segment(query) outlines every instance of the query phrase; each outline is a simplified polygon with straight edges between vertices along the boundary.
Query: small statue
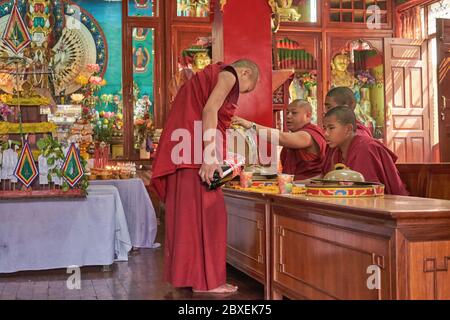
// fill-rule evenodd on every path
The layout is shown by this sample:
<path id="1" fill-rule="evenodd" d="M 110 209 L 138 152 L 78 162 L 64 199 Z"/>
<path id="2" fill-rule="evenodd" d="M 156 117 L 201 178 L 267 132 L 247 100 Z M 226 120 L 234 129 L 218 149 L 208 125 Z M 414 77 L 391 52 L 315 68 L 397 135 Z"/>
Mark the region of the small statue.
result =
<path id="1" fill-rule="evenodd" d="M 307 91 L 306 89 L 301 82 L 302 78 L 300 73 L 296 73 L 296 74 L 289 88 L 290 97 L 292 101 L 295 100 L 300 99 L 304 100 L 307 96 Z"/>
<path id="2" fill-rule="evenodd" d="M 194 59 L 194 63 L 192 67 L 192 69 L 195 73 L 199 71 L 201 71 L 207 66 L 211 64 L 211 59 L 208 54 L 207 52 L 199 52 L 195 54 Z"/>
<path id="3" fill-rule="evenodd" d="M 331 77 L 332 87 L 346 87 L 353 88 L 356 81 L 355 77 L 347 70 L 350 63 L 350 58 L 347 53 L 342 52 L 334 57 L 331 63 L 332 70 Z"/>
<path id="4" fill-rule="evenodd" d="M 119 95 L 114 95 L 113 100 L 114 105 L 115 103 L 115 113 L 118 114 L 123 114 L 123 103 Z"/>
<path id="5" fill-rule="evenodd" d="M 40 154 L 38 158 L 39 178 L 39 184 L 42 185 L 48 185 L 49 183 L 48 178 L 49 168 L 48 164 L 47 159 L 44 155 Z"/>
<path id="6" fill-rule="evenodd" d="M 300 20 L 301 16 L 295 8 L 292 8 L 292 0 L 277 0 L 277 11 L 282 21 L 293 21 L 295 22 Z"/>
<path id="7" fill-rule="evenodd" d="M 361 93 L 361 98 L 359 102 L 357 104 L 355 108 L 355 112 L 356 118 L 371 130 L 372 134 L 376 133 L 375 132 L 375 128 L 377 127 L 376 121 L 371 115 L 371 104 L 368 94 L 369 96 L 369 89 L 367 88 L 361 88 L 360 90 L 362 94 Z"/>
<path id="8" fill-rule="evenodd" d="M 14 145 L 14 151 L 11 147 L 11 141 L 9 141 L 9 148 L 3 152 L 3 157 L 0 178 L 4 180 L 9 180 L 13 183 L 17 183 L 17 177 L 15 177 L 14 172 L 15 169 L 18 161 L 18 155 L 17 151 L 18 147 L 17 145 Z"/>
<path id="9" fill-rule="evenodd" d="M 209 12 L 209 1 L 207 0 L 197 0 L 196 9 L 196 17 L 207 17 L 207 16 Z"/>
<path id="10" fill-rule="evenodd" d="M 63 178 L 58 176 L 55 172 L 51 175 L 52 183 L 53 181 L 54 185 L 61 186 L 63 183 Z M 56 168 L 61 168 L 63 165 L 64 161 L 61 159 L 57 159 L 52 166 L 49 166 L 48 169 L 50 171 L 54 170 Z"/>

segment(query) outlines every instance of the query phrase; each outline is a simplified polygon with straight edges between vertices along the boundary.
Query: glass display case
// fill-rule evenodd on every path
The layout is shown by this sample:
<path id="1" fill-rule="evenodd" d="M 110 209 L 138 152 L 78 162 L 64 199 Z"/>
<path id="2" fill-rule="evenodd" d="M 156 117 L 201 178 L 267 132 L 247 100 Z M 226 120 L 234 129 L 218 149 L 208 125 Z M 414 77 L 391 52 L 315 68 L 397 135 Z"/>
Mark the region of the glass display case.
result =
<path id="1" fill-rule="evenodd" d="M 176 13 L 177 17 L 198 18 L 204 18 L 209 17 L 210 13 L 210 0 L 176 0 Z"/>
<path id="2" fill-rule="evenodd" d="M 320 7 L 319 0 L 276 0 L 277 10 L 281 22 L 304 23 L 318 23 L 320 19 L 319 15 Z"/>
<path id="3" fill-rule="evenodd" d="M 330 61 L 331 71 L 331 87 L 349 87 L 354 93 L 356 104 L 355 112 L 357 119 L 370 129 L 374 137 L 378 139 L 383 139 L 385 122 L 384 73 L 383 55 L 369 43 L 363 40 L 350 41 L 349 43 L 332 57 L 332 61 Z"/>
<path id="4" fill-rule="evenodd" d="M 128 16 L 135 17 L 153 17 L 158 16 L 158 5 L 157 0 L 128 0 Z"/>
<path id="5" fill-rule="evenodd" d="M 328 21 L 332 23 L 343 23 L 357 25 L 362 25 L 362 24 L 378 22 L 382 25 L 387 25 L 389 22 L 389 18 L 388 11 L 390 10 L 391 2 L 390 0 L 329 0 L 328 9 Z"/>

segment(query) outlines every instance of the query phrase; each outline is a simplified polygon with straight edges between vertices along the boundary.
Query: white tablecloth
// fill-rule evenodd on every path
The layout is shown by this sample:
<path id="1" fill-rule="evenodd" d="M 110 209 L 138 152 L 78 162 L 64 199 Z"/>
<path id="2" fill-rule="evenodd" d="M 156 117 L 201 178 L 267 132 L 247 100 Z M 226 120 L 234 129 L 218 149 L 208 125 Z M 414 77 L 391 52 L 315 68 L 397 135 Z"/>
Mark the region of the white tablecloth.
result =
<path id="1" fill-rule="evenodd" d="M 154 242 L 157 234 L 157 221 L 155 211 L 143 182 L 141 179 L 127 179 L 125 180 L 101 180 L 91 181 L 91 185 L 97 186 L 100 185 L 113 185 L 118 189 L 122 202 L 129 229 L 132 245 L 139 248 L 152 248 L 157 247 L 160 245 Z"/>
<path id="2" fill-rule="evenodd" d="M 126 261 L 132 246 L 124 212 L 117 188 L 110 186 L 90 186 L 88 198 L 77 200 L 38 200 L 0 201 L 0 273 L 4 273 L 28 270 L 36 270 L 62 268 L 70 266 L 108 265 L 116 261 Z"/>

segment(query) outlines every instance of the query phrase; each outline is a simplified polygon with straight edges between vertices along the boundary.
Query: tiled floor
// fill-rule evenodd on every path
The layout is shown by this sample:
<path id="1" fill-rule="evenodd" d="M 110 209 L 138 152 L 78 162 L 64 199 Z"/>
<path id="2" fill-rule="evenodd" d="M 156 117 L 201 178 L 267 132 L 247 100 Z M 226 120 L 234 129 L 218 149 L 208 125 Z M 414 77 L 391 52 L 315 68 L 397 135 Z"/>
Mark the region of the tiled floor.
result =
<path id="1" fill-rule="evenodd" d="M 71 290 L 67 288 L 66 282 L 70 275 L 64 270 L 58 270 L 31 272 L 23 272 L 12 274 L 0 274 L 0 300 L 19 299 L 48 299 L 55 300 L 90 299 L 150 299 L 154 300 L 191 299 L 263 299 L 263 286 L 235 269 L 228 267 L 228 273 L 229 283 L 239 285 L 238 293 L 228 295 L 215 295 L 195 294 L 189 289 L 175 289 L 163 281 L 163 248 L 157 249 L 142 249 L 136 252 L 134 251 L 130 254 L 129 261 L 114 264 L 110 272 L 103 272 L 101 267 L 87 267 L 81 269 L 81 290 Z"/>

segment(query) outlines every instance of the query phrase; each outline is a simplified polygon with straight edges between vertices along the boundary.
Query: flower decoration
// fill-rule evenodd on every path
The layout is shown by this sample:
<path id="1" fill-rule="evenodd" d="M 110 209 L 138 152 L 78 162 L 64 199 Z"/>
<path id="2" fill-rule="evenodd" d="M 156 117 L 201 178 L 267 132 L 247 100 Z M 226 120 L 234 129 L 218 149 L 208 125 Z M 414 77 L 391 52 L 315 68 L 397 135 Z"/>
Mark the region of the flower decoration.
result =
<path id="1" fill-rule="evenodd" d="M 5 104 L 0 104 L 0 120 L 2 120 L 7 121 L 7 117 L 13 113 L 12 109 L 7 105 Z"/>
<path id="2" fill-rule="evenodd" d="M 356 74 L 357 83 L 360 88 L 368 88 L 372 87 L 376 84 L 376 80 L 374 76 L 368 71 L 361 71 Z"/>
<path id="3" fill-rule="evenodd" d="M 91 76 L 89 79 L 89 83 L 94 85 L 101 86 L 103 79 L 101 77 L 97 76 Z"/>
<path id="4" fill-rule="evenodd" d="M 13 98 L 11 94 L 0 94 L 0 102 L 3 103 L 8 103 L 8 101 L 9 101 Z"/>
<path id="5" fill-rule="evenodd" d="M 89 82 L 89 78 L 86 76 L 82 74 L 80 74 L 80 75 L 76 77 L 75 81 L 82 86 L 84 86 L 88 84 Z"/>
<path id="6" fill-rule="evenodd" d="M 86 67 L 87 71 L 92 74 L 94 73 L 98 73 L 100 70 L 100 68 L 98 64 L 87 64 Z"/>
<path id="7" fill-rule="evenodd" d="M 84 99 L 85 98 L 83 94 L 79 93 L 75 93 L 70 96 L 70 97 L 72 101 L 76 104 L 80 104 Z"/>
<path id="8" fill-rule="evenodd" d="M 152 104 L 147 94 L 142 97 L 142 98 L 137 100 L 134 111 L 134 123 L 135 149 L 140 149 L 141 145 L 145 142 L 147 147 L 150 143 L 155 131 L 154 127 L 154 123 L 152 118 L 150 114 L 150 108 Z"/>
<path id="9" fill-rule="evenodd" d="M 315 73 L 313 72 L 302 74 L 301 81 L 305 87 L 309 90 L 311 89 L 311 87 L 317 86 L 317 77 Z"/>
<path id="10" fill-rule="evenodd" d="M 99 142 L 109 143 L 111 140 L 113 135 L 113 131 L 114 117 L 110 113 L 106 113 L 103 111 L 97 114 L 93 119 L 92 123 L 94 130 L 94 141 Z"/>
<path id="11" fill-rule="evenodd" d="M 146 142 L 146 148 L 149 141 L 150 141 L 153 136 L 155 130 L 153 120 L 149 113 L 147 113 L 141 118 L 135 118 L 134 125 L 135 145 L 135 149 L 140 149 L 141 145 Z"/>

